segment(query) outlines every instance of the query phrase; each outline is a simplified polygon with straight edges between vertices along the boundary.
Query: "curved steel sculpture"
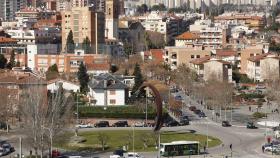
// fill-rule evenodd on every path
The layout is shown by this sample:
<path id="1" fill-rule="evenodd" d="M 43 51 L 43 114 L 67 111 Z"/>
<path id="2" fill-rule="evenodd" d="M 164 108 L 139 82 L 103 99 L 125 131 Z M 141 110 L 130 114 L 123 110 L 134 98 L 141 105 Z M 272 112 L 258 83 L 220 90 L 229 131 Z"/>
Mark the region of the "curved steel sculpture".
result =
<path id="1" fill-rule="evenodd" d="M 156 132 L 160 130 L 162 126 L 163 122 L 162 109 L 162 99 L 159 92 L 152 84 L 148 83 L 143 83 L 138 90 L 137 89 L 136 95 L 139 95 L 141 91 L 142 91 L 146 88 L 150 88 L 152 91 L 154 95 L 155 99 L 156 106 L 157 110 L 157 115 L 155 125 L 153 130 L 155 131 L 153 132 Z"/>

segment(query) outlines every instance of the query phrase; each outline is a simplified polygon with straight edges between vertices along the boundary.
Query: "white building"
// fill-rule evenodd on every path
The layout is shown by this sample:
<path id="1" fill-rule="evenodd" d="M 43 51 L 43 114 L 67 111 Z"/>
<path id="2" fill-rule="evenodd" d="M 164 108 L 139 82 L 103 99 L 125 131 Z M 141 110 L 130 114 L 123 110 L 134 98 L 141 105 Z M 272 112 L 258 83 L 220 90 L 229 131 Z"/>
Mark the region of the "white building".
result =
<path id="1" fill-rule="evenodd" d="M 90 90 L 88 94 L 92 105 L 101 106 L 108 106 L 125 105 L 128 97 L 128 87 L 122 82 L 115 77 L 110 74 L 102 74 L 98 76 L 96 76 L 90 81 L 89 86 L 89 90 Z"/>
<path id="2" fill-rule="evenodd" d="M 57 78 L 57 79 L 52 80 L 48 81 L 47 88 L 47 90 L 52 92 L 53 93 L 57 91 L 60 87 L 64 88 L 62 89 L 70 92 L 78 92 L 80 88 L 80 85 L 77 84 L 69 81 Z"/>
<path id="3" fill-rule="evenodd" d="M 210 80 L 214 78 L 220 81 L 232 82 L 232 71 L 231 64 L 228 62 L 221 60 L 213 58 L 204 63 L 204 68 L 203 79 L 206 81 Z"/>

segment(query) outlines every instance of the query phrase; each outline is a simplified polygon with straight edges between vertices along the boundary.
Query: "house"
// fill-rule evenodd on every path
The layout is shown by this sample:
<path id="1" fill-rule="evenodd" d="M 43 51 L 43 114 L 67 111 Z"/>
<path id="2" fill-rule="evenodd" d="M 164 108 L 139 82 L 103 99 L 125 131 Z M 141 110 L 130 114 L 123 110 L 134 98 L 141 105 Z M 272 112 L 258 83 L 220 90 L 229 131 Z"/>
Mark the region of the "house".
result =
<path id="1" fill-rule="evenodd" d="M 237 62 L 241 60 L 240 59 L 238 55 L 237 51 L 233 50 L 216 50 L 216 54 L 215 54 L 217 58 L 231 63 L 232 65 L 237 64 L 237 65 L 241 63 Z"/>
<path id="2" fill-rule="evenodd" d="M 191 61 L 190 60 L 190 64 L 189 67 L 196 72 L 199 77 L 203 77 L 204 71 L 204 63 L 208 61 L 208 59 L 209 61 L 211 57 L 210 56 L 206 56 L 204 57 L 195 59 Z"/>
<path id="3" fill-rule="evenodd" d="M 97 106 L 108 106 L 125 105 L 128 98 L 128 86 L 116 77 L 108 73 L 104 74 L 101 74 L 97 76 L 93 77 L 93 78 L 89 83 L 89 90 L 90 90 L 88 94 L 90 99 L 91 104 Z"/>
<path id="4" fill-rule="evenodd" d="M 280 59 L 279 56 L 274 55 L 272 54 L 267 53 L 259 55 L 250 57 L 247 61 L 248 62 L 247 67 L 246 73 L 249 78 L 255 80 L 253 81 L 261 82 L 266 81 L 264 80 L 278 78 L 280 77 L 279 73 L 280 67 L 279 68 L 280 62 L 279 64 Z"/>
<path id="5" fill-rule="evenodd" d="M 47 82 L 47 90 L 52 92 L 53 93 L 58 90 L 58 89 L 60 86 L 65 90 L 67 91 L 78 92 L 80 88 L 80 85 L 76 83 L 69 81 L 59 78 L 55 79 L 54 79 Z"/>
<path id="6" fill-rule="evenodd" d="M 210 80 L 214 78 L 220 81 L 232 82 L 232 70 L 231 65 L 230 63 L 219 59 L 213 58 L 204 63 L 204 72 L 203 79 L 206 81 Z"/>

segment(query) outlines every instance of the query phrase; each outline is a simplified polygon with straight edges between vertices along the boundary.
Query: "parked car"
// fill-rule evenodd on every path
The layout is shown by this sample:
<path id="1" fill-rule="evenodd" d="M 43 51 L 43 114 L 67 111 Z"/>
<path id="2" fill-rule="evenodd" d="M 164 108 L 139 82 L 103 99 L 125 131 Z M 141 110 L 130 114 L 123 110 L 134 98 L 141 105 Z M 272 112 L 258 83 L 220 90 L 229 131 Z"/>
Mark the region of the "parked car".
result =
<path id="1" fill-rule="evenodd" d="M 189 120 L 189 117 L 186 115 L 182 116 L 181 115 L 180 120 Z"/>
<path id="2" fill-rule="evenodd" d="M 227 121 L 222 121 L 222 126 L 225 127 L 230 127 L 232 125 Z"/>
<path id="3" fill-rule="evenodd" d="M 271 146 L 266 146 L 264 149 L 264 151 L 270 151 L 270 152 L 274 151 L 279 150 L 280 145 L 279 147 L 279 145 L 269 145 Z"/>
<path id="4" fill-rule="evenodd" d="M 8 154 L 14 152 L 15 151 L 14 147 L 12 147 L 9 143 L 5 143 L 7 144 L 4 144 L 1 146 Z"/>
<path id="5" fill-rule="evenodd" d="M 4 156 L 9 154 L 8 153 L 4 148 L 0 148 L 0 156 Z"/>
<path id="6" fill-rule="evenodd" d="M 110 155 L 110 157 L 108 158 L 123 158 L 121 156 L 117 155 Z"/>
<path id="7" fill-rule="evenodd" d="M 173 89 L 170 89 L 170 93 L 175 93 L 179 92 L 179 90 L 175 88 L 171 88 Z"/>
<path id="8" fill-rule="evenodd" d="M 198 115 L 198 114 L 202 112 L 201 110 L 197 109 L 193 111 L 194 113 Z"/>
<path id="9" fill-rule="evenodd" d="M 138 153 L 132 152 L 127 152 L 129 153 L 125 154 L 124 158 L 144 158 L 144 157 L 139 155 Z"/>
<path id="10" fill-rule="evenodd" d="M 205 113 L 202 111 L 197 115 L 201 118 L 206 117 Z"/>
<path id="11" fill-rule="evenodd" d="M 118 149 L 114 151 L 113 154 L 114 155 L 123 156 L 125 152 L 123 149 Z"/>
<path id="12" fill-rule="evenodd" d="M 180 124 L 180 123 L 174 120 L 171 121 L 167 123 L 166 124 L 167 127 L 179 126 Z"/>
<path id="13" fill-rule="evenodd" d="M 183 99 L 182 96 L 178 95 L 176 97 L 175 95 L 175 100 L 180 101 L 184 100 Z"/>
<path id="14" fill-rule="evenodd" d="M 132 125 L 135 127 L 145 127 L 145 125 L 146 127 L 145 122 L 137 122 Z"/>
<path id="15" fill-rule="evenodd" d="M 128 127 L 128 122 L 126 121 L 118 121 L 116 122 L 111 126 L 116 127 Z"/>
<path id="16" fill-rule="evenodd" d="M 92 128 L 92 125 L 88 124 L 80 124 L 76 125 L 76 128 Z"/>
<path id="17" fill-rule="evenodd" d="M 246 128 L 247 127 L 249 129 L 257 129 L 258 127 L 257 128 L 253 122 L 247 122 Z"/>
<path id="18" fill-rule="evenodd" d="M 155 125 L 154 121 L 153 123 L 149 123 L 148 121 L 147 126 L 148 127 L 154 127 Z"/>
<path id="19" fill-rule="evenodd" d="M 190 125 L 189 120 L 185 119 L 184 120 L 180 120 L 180 125 L 185 126 L 185 125 L 189 125 L 189 123 Z"/>
<path id="20" fill-rule="evenodd" d="M 109 127 L 109 122 L 107 121 L 100 121 L 96 123 L 95 122 L 94 127 Z"/>
<path id="21" fill-rule="evenodd" d="M 196 109 L 196 107 L 194 106 L 190 106 L 189 109 L 191 111 L 195 111 Z"/>

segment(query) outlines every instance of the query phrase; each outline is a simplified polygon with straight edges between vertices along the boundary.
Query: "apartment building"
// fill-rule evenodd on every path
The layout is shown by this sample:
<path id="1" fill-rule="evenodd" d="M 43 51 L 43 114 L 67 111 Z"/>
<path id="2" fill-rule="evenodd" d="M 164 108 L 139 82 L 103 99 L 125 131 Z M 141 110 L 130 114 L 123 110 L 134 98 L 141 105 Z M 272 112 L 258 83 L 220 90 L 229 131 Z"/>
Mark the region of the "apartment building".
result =
<path id="1" fill-rule="evenodd" d="M 142 25 L 144 26 L 146 30 L 151 31 L 153 31 L 161 33 L 164 35 L 166 43 L 169 43 L 176 39 L 175 38 L 175 37 L 184 32 L 187 27 L 183 27 L 183 17 L 181 17 L 165 15 L 161 13 L 156 11 L 152 11 L 151 13 L 146 16 L 142 17 L 139 17 L 139 21 L 140 20 Z"/>
<path id="2" fill-rule="evenodd" d="M 202 45 L 203 49 L 220 49 L 224 47 L 226 45 L 227 31 L 228 30 L 217 27 L 207 27 L 202 29 L 198 32 L 186 32 L 176 37 L 175 44 L 175 46 L 182 46 L 187 45 L 189 46 Z"/>
<path id="3" fill-rule="evenodd" d="M 261 31 L 264 27 L 266 24 L 266 22 L 265 13 L 253 13 L 249 12 L 247 13 L 229 12 L 228 14 L 228 12 L 221 15 L 214 17 L 214 21 L 223 25 L 242 25 L 247 26 L 251 29 L 255 30 L 257 32 Z"/>
<path id="4" fill-rule="evenodd" d="M 204 72 L 204 63 L 212 58 L 209 56 L 205 56 L 205 57 L 194 59 L 190 61 L 189 67 L 196 72 L 197 75 L 201 78 L 203 78 Z"/>
<path id="5" fill-rule="evenodd" d="M 4 21 L 10 21 L 14 20 L 15 16 L 15 12 L 19 11 L 21 9 L 25 8 L 27 5 L 27 0 L 1 0 L 0 7 L 0 19 L 2 19 Z"/>
<path id="6" fill-rule="evenodd" d="M 200 58 L 207 56 L 210 56 L 211 54 L 210 50 L 203 50 L 202 47 L 192 48 L 190 48 L 186 46 L 173 46 L 171 47 L 165 47 L 165 51 L 163 56 L 164 62 L 170 65 L 172 70 L 177 69 L 178 66 L 182 64 L 189 65 L 190 61 L 195 59 Z"/>
<path id="7" fill-rule="evenodd" d="M 72 10 L 68 11 L 63 11 L 62 14 L 62 47 L 64 52 L 65 50 L 66 43 L 68 35 L 68 34 L 72 29 L 74 41 L 76 45 L 82 44 L 84 40 L 87 36 L 89 38 L 91 46 L 92 47 L 94 48 L 94 53 L 98 54 L 100 47 L 101 49 L 101 45 L 105 43 L 105 17 L 103 12 L 96 11 L 91 7 L 73 7 Z"/>
<path id="8" fill-rule="evenodd" d="M 220 81 L 228 82 L 232 82 L 232 67 L 230 63 L 219 59 L 212 58 L 204 63 L 204 70 L 203 79 L 206 81 L 213 79 L 216 79 Z"/>

